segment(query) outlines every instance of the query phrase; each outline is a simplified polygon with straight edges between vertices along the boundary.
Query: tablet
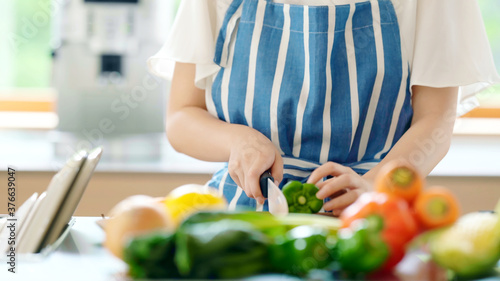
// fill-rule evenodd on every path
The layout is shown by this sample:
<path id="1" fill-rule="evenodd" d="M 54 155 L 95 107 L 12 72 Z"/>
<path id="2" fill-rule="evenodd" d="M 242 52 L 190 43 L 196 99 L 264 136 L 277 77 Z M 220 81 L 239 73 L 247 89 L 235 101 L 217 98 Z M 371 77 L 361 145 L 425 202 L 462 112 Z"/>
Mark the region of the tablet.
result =
<path id="1" fill-rule="evenodd" d="M 46 192 L 44 192 L 40 195 L 39 195 L 34 204 L 31 211 L 25 219 L 24 224 L 23 222 L 24 227 L 23 228 L 19 230 L 19 235 L 18 233 L 17 239 L 18 241 L 22 241 L 23 237 L 27 227 L 26 226 L 31 224 L 35 212 L 33 210 L 37 210 L 44 199 L 46 195 Z"/>
<path id="2" fill-rule="evenodd" d="M 15 232 L 18 238 L 23 228 L 26 224 L 27 219 L 35 203 L 39 193 L 35 193 L 26 200 L 19 208 L 15 213 L 15 217 L 17 220 L 17 226 Z M 8 243 L 8 238 L 10 234 L 10 230 L 6 227 L 1 226 L 0 231 L 0 253 L 7 252 L 10 247 Z"/>
<path id="3" fill-rule="evenodd" d="M 75 211 L 102 152 L 102 148 L 97 148 L 89 153 L 83 150 L 77 153 L 67 161 L 63 168 L 53 177 L 46 190 L 45 198 L 33 207 L 31 211 L 29 220 L 23 227 L 22 232 L 16 244 L 18 245 L 17 252 L 21 254 L 34 253 L 38 253 L 45 247 L 56 240 L 70 220 Z"/>
<path id="4" fill-rule="evenodd" d="M 38 250 L 39 251 L 55 242 L 64 230 L 74 213 L 82 197 L 88 183 L 100 159 L 103 150 L 99 147 L 90 152 L 83 163 L 71 187 L 59 208 Z"/>

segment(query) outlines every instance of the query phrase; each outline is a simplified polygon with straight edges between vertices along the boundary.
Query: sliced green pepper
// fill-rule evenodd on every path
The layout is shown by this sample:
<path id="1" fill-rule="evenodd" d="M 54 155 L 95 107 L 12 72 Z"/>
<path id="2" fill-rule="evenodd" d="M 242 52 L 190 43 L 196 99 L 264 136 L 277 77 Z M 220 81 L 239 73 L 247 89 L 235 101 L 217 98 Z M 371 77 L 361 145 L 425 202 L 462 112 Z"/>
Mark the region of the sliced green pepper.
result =
<path id="1" fill-rule="evenodd" d="M 383 218 L 377 215 L 371 215 L 364 219 L 359 220 L 348 228 L 344 228 L 339 231 L 337 250 L 338 259 L 342 269 L 352 273 L 369 273 L 379 268 L 386 261 L 389 256 L 389 247 L 384 241 L 381 235 L 383 228 Z"/>
<path id="2" fill-rule="evenodd" d="M 298 181 L 289 181 L 283 188 L 283 193 L 287 201 L 290 213 L 316 213 L 320 211 L 323 205 L 323 200 L 317 198 L 316 193 L 320 190 L 313 184 L 305 183 L 303 184 Z"/>

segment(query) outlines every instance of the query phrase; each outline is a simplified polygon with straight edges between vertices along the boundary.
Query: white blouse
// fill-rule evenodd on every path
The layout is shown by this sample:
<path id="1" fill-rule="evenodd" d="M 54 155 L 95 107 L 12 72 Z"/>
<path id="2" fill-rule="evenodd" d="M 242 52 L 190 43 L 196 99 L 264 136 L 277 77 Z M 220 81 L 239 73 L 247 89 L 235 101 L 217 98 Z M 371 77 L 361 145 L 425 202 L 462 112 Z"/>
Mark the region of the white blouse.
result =
<path id="1" fill-rule="evenodd" d="M 397 14 L 404 48 L 409 56 L 411 73 L 410 86 L 419 85 L 433 87 L 445 87 L 460 86 L 458 115 L 462 115 L 478 105 L 475 94 L 500 81 L 493 59 L 477 0 L 392 0 Z M 196 64 L 195 85 L 201 89 L 209 88 L 220 67 L 213 62 L 215 50 L 215 43 L 226 11 L 232 0 L 182 0 L 174 24 L 167 41 L 160 50 L 148 60 L 149 69 L 156 75 L 169 80 L 172 78 L 175 61 Z M 282 3 L 304 5 L 334 5 L 359 2 L 361 0 L 273 0 Z"/>

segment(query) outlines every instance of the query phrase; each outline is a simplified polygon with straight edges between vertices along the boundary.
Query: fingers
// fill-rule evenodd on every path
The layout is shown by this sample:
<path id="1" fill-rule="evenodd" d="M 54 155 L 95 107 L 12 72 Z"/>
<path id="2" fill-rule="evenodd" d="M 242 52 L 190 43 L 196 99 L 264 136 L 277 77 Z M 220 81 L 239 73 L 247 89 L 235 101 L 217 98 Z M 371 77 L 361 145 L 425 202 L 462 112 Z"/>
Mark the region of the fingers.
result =
<path id="1" fill-rule="evenodd" d="M 233 162 L 229 162 L 228 167 L 228 172 L 231 178 L 235 183 L 236 185 L 240 187 L 244 187 L 245 181 L 243 170 L 240 167 L 239 163 L 234 161 Z M 253 198 L 253 194 L 250 193 L 250 194 L 245 191 L 248 197 Z"/>
<path id="2" fill-rule="evenodd" d="M 366 189 L 367 184 L 361 176 L 351 173 L 347 173 L 327 180 L 317 185 L 320 189 L 316 196 L 321 199 L 330 198 L 332 199 L 323 205 L 324 209 L 328 211 L 333 211 L 334 215 L 338 215 L 345 208 L 356 201 L 358 198 Z"/>
<path id="3" fill-rule="evenodd" d="M 327 176 L 338 176 L 347 173 L 352 173 L 352 170 L 350 168 L 334 162 L 328 162 L 315 169 L 306 182 L 315 184 L 323 178 Z"/>
<path id="4" fill-rule="evenodd" d="M 248 197 L 256 199 L 260 203 L 264 203 L 265 199 L 260 188 L 260 177 L 266 170 L 270 169 L 275 180 L 280 181 L 283 177 L 283 161 L 281 156 L 273 143 L 265 136 L 255 131 L 255 134 L 250 134 L 239 141 L 235 142 L 231 149 L 228 168 L 229 174 L 236 184 L 242 188 Z"/>
<path id="5" fill-rule="evenodd" d="M 250 198 L 256 199 L 259 203 L 263 203 L 265 200 L 260 189 L 260 185 L 259 180 L 261 174 L 257 164 L 252 165 L 252 168 L 243 168 L 239 162 L 235 161 L 228 164 L 228 170 L 229 174 L 235 183 L 245 191 L 246 195 Z M 244 172 L 246 169 L 247 173 Z"/>
<path id="6" fill-rule="evenodd" d="M 339 215 L 341 211 L 356 201 L 360 195 L 362 193 L 366 190 L 368 183 L 360 176 L 354 173 L 345 173 L 317 184 L 320 189 L 316 196 L 321 199 L 330 198 L 332 199 L 325 203 L 323 207 L 326 211 L 332 211 L 334 215 Z"/>
<path id="7" fill-rule="evenodd" d="M 324 205 L 324 209 L 329 211 L 332 210 L 336 216 L 346 207 L 353 203 L 366 188 L 367 183 L 365 182 L 363 178 L 356 173 L 350 168 L 334 162 L 328 162 L 315 169 L 308 180 L 308 183 L 314 183 L 320 189 L 316 195 L 319 199 L 331 198 L 331 200 Z M 332 176 L 334 177 L 319 183 L 319 181 L 328 176 Z"/>
<path id="8" fill-rule="evenodd" d="M 271 175 L 273 176 L 276 185 L 279 185 L 283 178 L 283 160 L 281 155 L 276 151 L 275 156 L 275 160 L 272 166 L 271 167 Z"/>
<path id="9" fill-rule="evenodd" d="M 342 191 L 341 190 L 349 188 L 354 189 L 361 187 L 360 178 L 359 176 L 355 176 L 351 174 L 345 174 L 329 179 L 317 185 L 320 190 L 319 190 L 316 195 L 319 199 L 324 199 L 328 197 L 331 197 L 338 192 Z"/>
<path id="10" fill-rule="evenodd" d="M 261 165 L 257 162 L 250 168 L 246 174 L 245 189 L 248 190 L 247 194 L 250 193 L 252 194 L 251 198 L 255 198 L 259 204 L 263 204 L 265 202 L 265 198 L 262 194 L 260 187 L 260 175 L 266 171 L 266 169 Z"/>
<path id="11" fill-rule="evenodd" d="M 233 161 L 229 162 L 228 169 L 229 174 L 235 183 L 243 189 L 248 197 L 256 199 L 259 203 L 263 204 L 265 201 L 260 188 L 260 176 L 268 169 L 270 165 L 268 162 L 273 161 L 263 157 L 257 157 L 248 161 Z M 280 165 L 276 163 L 275 173 L 282 175 L 282 170 L 280 174 L 278 168 Z M 279 161 L 282 163 L 281 156 Z"/>
<path id="12" fill-rule="evenodd" d="M 324 204 L 323 208 L 327 211 L 333 211 L 334 215 L 339 215 L 341 211 L 357 200 L 360 195 L 363 191 L 359 189 L 348 189 L 347 192 L 331 200 Z"/>
<path id="13" fill-rule="evenodd" d="M 253 164 L 246 174 L 245 178 L 246 178 L 245 184 L 252 192 L 253 196 L 259 203 L 263 204 L 266 198 L 262 194 L 260 186 L 260 177 L 265 171 L 269 169 L 268 159 L 262 158 L 258 158 Z M 270 165 L 271 174 L 275 180 L 275 184 L 279 184 L 283 177 L 283 160 L 281 156 L 278 151 L 275 151 L 275 156 L 272 165 Z"/>

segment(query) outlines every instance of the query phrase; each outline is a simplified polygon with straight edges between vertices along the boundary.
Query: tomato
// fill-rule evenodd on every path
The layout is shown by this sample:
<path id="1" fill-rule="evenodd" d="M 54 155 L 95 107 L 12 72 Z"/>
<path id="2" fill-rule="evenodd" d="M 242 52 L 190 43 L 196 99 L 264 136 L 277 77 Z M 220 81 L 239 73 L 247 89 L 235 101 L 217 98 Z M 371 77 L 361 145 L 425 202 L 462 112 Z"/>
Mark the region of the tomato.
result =
<path id="1" fill-rule="evenodd" d="M 404 199 L 385 193 L 369 192 L 363 194 L 351 205 L 341 213 L 340 218 L 343 224 L 342 227 L 348 227 L 356 220 L 366 218 L 371 215 L 380 215 L 383 219 L 383 229 L 381 233 L 383 239 L 390 249 L 390 255 L 388 259 L 383 265 L 381 270 L 391 270 L 403 257 L 405 253 L 405 246 L 418 233 L 418 227 L 408 203 Z"/>

